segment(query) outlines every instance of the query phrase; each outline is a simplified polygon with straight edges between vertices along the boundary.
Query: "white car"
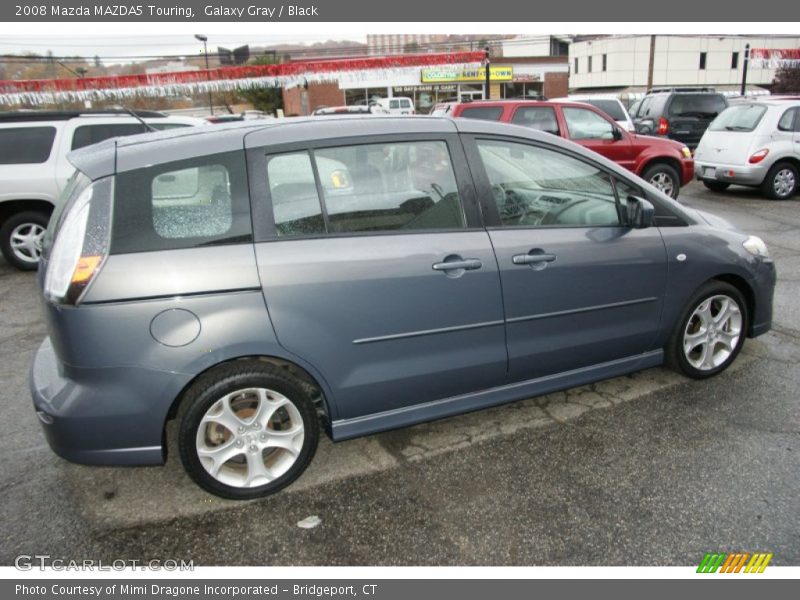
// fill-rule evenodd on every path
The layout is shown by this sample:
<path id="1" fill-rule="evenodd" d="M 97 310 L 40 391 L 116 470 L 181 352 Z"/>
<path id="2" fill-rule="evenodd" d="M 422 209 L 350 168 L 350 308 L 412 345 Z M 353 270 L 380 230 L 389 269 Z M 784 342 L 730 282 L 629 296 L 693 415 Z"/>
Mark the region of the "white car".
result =
<path id="1" fill-rule="evenodd" d="M 763 194 L 769 198 L 779 200 L 791 198 L 797 191 L 800 178 L 800 98 L 796 99 L 755 100 L 736 104 L 725 109 L 708 127 L 695 151 L 695 174 L 712 191 L 723 191 L 732 184 L 760 187 Z"/>
<path id="2" fill-rule="evenodd" d="M 148 130 L 142 122 L 157 130 L 205 124 L 204 120 L 187 117 L 169 116 L 154 111 L 139 111 L 135 116 L 122 109 L 98 111 L 24 111 L 0 113 L 0 232 L 0 248 L 7 262 L 21 270 L 34 270 L 38 266 L 42 238 L 53 210 L 61 193 L 74 169 L 65 157 L 70 151 L 114 137 L 142 133 Z"/>
<path id="3" fill-rule="evenodd" d="M 375 103 L 387 110 L 390 114 L 401 115 L 414 115 L 416 112 L 413 101 L 407 97 L 393 97 L 391 98 L 382 98 L 375 101 Z"/>
<path id="4" fill-rule="evenodd" d="M 557 98 L 553 100 L 579 102 L 589 104 L 604 112 L 619 124 L 625 130 L 631 132 L 635 132 L 635 127 L 633 121 L 623 103 L 616 96 L 608 95 L 574 95 L 567 98 Z"/>

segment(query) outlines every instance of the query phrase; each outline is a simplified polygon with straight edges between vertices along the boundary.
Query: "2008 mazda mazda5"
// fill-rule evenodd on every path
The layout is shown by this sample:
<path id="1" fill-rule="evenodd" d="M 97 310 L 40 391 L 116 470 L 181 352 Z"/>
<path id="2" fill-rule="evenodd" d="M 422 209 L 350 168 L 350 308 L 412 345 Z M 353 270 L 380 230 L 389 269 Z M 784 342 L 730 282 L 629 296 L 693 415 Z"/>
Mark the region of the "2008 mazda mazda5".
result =
<path id="1" fill-rule="evenodd" d="M 775 269 L 763 240 L 737 231 L 720 219 L 683 207 L 611 161 L 567 141 L 513 125 L 429 117 L 368 117 L 284 120 L 155 133 L 107 141 L 69 155 L 76 170 L 48 230 L 39 273 L 49 334 L 34 357 L 30 380 L 35 408 L 53 451 L 68 460 L 88 464 L 159 464 L 166 460 L 166 422 L 178 418 L 178 449 L 187 473 L 204 489 L 228 498 L 251 498 L 275 492 L 299 477 L 314 456 L 321 427 L 336 441 L 497 405 L 666 363 L 692 378 L 703 379 L 721 372 L 736 358 L 746 337 L 762 335 L 771 325 Z"/>

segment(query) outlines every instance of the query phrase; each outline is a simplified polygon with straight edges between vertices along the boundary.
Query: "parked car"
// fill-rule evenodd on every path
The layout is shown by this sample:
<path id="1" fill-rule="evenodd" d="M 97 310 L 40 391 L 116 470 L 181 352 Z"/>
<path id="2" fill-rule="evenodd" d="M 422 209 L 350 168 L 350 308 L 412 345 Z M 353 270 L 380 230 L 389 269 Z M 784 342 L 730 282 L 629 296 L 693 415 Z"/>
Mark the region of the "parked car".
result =
<path id="1" fill-rule="evenodd" d="M 696 174 L 706 187 L 715 191 L 723 191 L 732 184 L 760 187 L 763 194 L 769 198 L 779 200 L 791 198 L 797 191 L 800 178 L 800 99 L 790 100 L 759 100 L 735 105 L 725 110 L 709 126 L 696 150 Z"/>
<path id="2" fill-rule="evenodd" d="M 377 104 L 387 110 L 390 114 L 399 115 L 413 115 L 417 113 L 412 99 L 407 97 L 393 97 L 391 98 L 382 98 L 376 101 Z"/>
<path id="3" fill-rule="evenodd" d="M 609 116 L 624 130 L 630 132 L 636 132 L 635 127 L 631 118 L 624 104 L 616 96 L 610 95 L 575 95 L 568 98 L 555 98 L 554 101 L 564 101 L 579 102 L 592 105 L 605 113 Z"/>
<path id="4" fill-rule="evenodd" d="M 693 150 L 697 145 L 709 124 L 729 105 L 724 95 L 709 88 L 666 88 L 649 91 L 638 107 L 634 123 L 637 133 L 665 137 L 679 141 Z"/>
<path id="5" fill-rule="evenodd" d="M 105 110 L 100 111 L 25 111 L 0 113 L 0 179 L 3 183 L 0 193 L 0 250 L 8 263 L 22 270 L 36 270 L 39 261 L 41 240 L 57 200 L 74 168 L 67 162 L 67 152 L 113 137 L 145 132 L 142 120 L 155 130 L 198 125 L 201 120 L 184 117 L 173 117 L 153 111 L 138 111 L 138 118 L 123 110 Z"/>
<path id="6" fill-rule="evenodd" d="M 737 231 L 717 217 L 683 207 L 624 168 L 572 142 L 528 128 L 476 120 L 422 117 L 334 118 L 242 123 L 130 137 L 69 154 L 76 171 L 68 187 L 66 204 L 47 233 L 40 276 L 49 335 L 35 354 L 30 377 L 34 406 L 51 448 L 65 459 L 86 464 L 163 464 L 167 420 L 178 418 L 178 450 L 187 473 L 204 489 L 228 498 L 251 498 L 275 492 L 300 476 L 315 453 L 322 419 L 325 431 L 337 441 L 488 407 L 667 363 L 691 378 L 705 379 L 729 367 L 745 340 L 770 330 L 775 270 L 763 240 Z"/>
<path id="7" fill-rule="evenodd" d="M 640 176 L 672 197 L 677 198 L 681 187 L 694 178 L 694 166 L 690 149 L 677 142 L 633 134 L 623 130 L 609 115 L 593 106 L 578 102 L 550 101 L 503 100 L 462 103 L 440 104 L 435 107 L 434 114 L 512 123 L 525 126 L 569 139 L 610 159 Z"/>

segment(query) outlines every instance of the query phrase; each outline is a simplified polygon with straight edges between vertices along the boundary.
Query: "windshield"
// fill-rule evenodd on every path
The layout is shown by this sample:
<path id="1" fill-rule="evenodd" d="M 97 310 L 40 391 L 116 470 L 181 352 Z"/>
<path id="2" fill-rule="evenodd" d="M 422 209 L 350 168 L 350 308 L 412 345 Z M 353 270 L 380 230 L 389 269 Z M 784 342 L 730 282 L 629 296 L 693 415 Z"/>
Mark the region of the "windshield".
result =
<path id="1" fill-rule="evenodd" d="M 616 100 L 610 99 L 585 99 L 580 101 L 593 106 L 604 112 L 614 120 L 617 121 L 625 121 L 627 118 L 620 103 Z"/>
<path id="2" fill-rule="evenodd" d="M 709 131 L 725 131 L 752 132 L 759 123 L 766 112 L 766 107 L 753 104 L 730 107 L 722 112 L 712 123 L 709 127 Z"/>

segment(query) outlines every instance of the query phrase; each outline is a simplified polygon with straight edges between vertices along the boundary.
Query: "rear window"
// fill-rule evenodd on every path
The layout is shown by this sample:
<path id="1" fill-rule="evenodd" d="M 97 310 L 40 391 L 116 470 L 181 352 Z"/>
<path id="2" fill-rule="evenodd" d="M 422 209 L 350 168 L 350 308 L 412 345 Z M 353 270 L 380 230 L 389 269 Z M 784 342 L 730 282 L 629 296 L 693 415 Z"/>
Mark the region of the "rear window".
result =
<path id="1" fill-rule="evenodd" d="M 468 107 L 463 110 L 459 116 L 466 118 L 494 121 L 499 121 L 503 111 L 502 107 Z"/>
<path id="2" fill-rule="evenodd" d="M 727 108 L 727 104 L 723 96 L 718 94 L 690 94 L 680 93 L 673 96 L 669 109 L 669 114 L 674 117 L 685 117 L 714 118 Z"/>
<path id="3" fill-rule="evenodd" d="M 625 121 L 627 118 L 622 107 L 618 101 L 610 99 L 579 99 L 578 101 L 591 105 L 603 111 L 615 121 Z"/>
<path id="4" fill-rule="evenodd" d="M 230 152 L 164 164 L 117 174 L 115 182 L 111 254 L 153 251 L 239 243 L 251 241 L 252 235 L 246 174 L 243 152 Z"/>
<path id="5" fill-rule="evenodd" d="M 766 106 L 750 105 L 739 105 L 724 110 L 712 123 L 709 127 L 709 131 L 727 131 L 752 132 L 761 120 L 766 111 Z"/>
<path id="6" fill-rule="evenodd" d="M 72 140 L 71 149 L 74 150 L 115 137 L 132 135 L 144 132 L 144 127 L 138 123 L 121 123 L 116 124 L 96 124 L 79 126 L 75 129 Z"/>
<path id="7" fill-rule="evenodd" d="M 41 127 L 0 128 L 0 164 L 38 164 L 46 162 L 49 158 L 56 133 L 56 128 L 51 126 Z"/>

